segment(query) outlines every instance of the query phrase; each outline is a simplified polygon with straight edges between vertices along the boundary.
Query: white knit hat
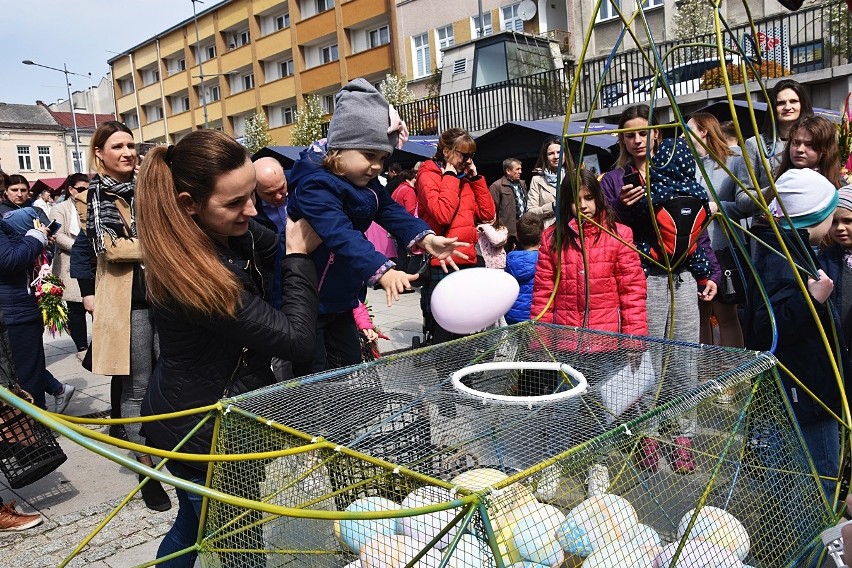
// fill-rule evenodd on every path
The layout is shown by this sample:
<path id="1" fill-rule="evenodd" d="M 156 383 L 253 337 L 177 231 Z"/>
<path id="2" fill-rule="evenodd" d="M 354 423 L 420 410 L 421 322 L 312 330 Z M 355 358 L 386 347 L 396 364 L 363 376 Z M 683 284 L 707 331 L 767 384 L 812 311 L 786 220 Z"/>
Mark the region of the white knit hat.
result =
<path id="1" fill-rule="evenodd" d="M 811 227 L 820 223 L 833 214 L 838 202 L 838 192 L 834 185 L 820 173 L 810 168 L 789 169 L 776 179 L 777 198 L 770 204 L 770 209 L 781 225 L 791 229 L 779 205 L 779 201 L 783 206 L 792 223 L 792 227 L 797 229 Z"/>

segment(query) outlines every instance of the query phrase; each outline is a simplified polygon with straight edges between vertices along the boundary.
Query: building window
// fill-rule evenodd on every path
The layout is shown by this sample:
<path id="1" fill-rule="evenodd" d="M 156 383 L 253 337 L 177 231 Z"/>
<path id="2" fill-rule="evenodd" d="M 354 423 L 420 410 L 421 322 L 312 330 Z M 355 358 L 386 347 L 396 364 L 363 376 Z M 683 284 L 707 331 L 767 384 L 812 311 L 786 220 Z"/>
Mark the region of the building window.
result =
<path id="1" fill-rule="evenodd" d="M 163 119 L 164 115 L 163 111 L 163 107 L 159 105 L 149 106 L 147 109 L 148 121 L 151 122 Z"/>
<path id="2" fill-rule="evenodd" d="M 283 125 L 287 125 L 295 123 L 295 107 L 291 106 L 281 108 L 281 117 Z"/>
<path id="3" fill-rule="evenodd" d="M 185 96 L 178 96 L 173 98 L 172 101 L 173 112 L 177 113 L 189 111 L 190 109 L 190 100 L 188 96 L 184 95 Z"/>
<path id="4" fill-rule="evenodd" d="M 220 100 L 221 96 L 220 95 L 220 89 L 218 85 L 214 86 L 212 86 L 209 90 L 210 96 L 210 100 L 212 101 L 216 101 Z"/>
<path id="5" fill-rule="evenodd" d="M 184 58 L 180 58 L 177 63 L 177 67 L 179 71 L 185 71 L 186 69 L 186 59 Z"/>
<path id="6" fill-rule="evenodd" d="M 155 68 L 153 69 L 144 70 L 141 72 L 142 76 L 142 81 L 145 86 L 153 84 L 159 81 L 160 77 L 158 69 Z"/>
<path id="7" fill-rule="evenodd" d="M 21 170 L 33 170 L 32 166 L 31 155 L 29 146 L 17 146 L 17 150 L 19 166 L 18 169 Z"/>
<path id="8" fill-rule="evenodd" d="M 442 50 L 443 50 L 454 45 L 454 33 L 452 24 L 435 30 L 438 49 L 436 55 L 438 68 L 442 68 L 442 59 L 443 55 Z"/>
<path id="9" fill-rule="evenodd" d="M 645 8 L 653 8 L 659 6 L 663 6 L 664 4 L 664 0 L 642 0 L 642 7 Z"/>
<path id="10" fill-rule="evenodd" d="M 480 25 L 480 20 L 478 15 L 472 18 L 474 37 L 480 37 L 489 35 L 493 33 L 491 13 L 489 12 L 483 12 L 482 25 Z"/>
<path id="11" fill-rule="evenodd" d="M 53 170 L 52 163 L 51 148 L 48 146 L 38 146 L 37 148 L 39 160 L 39 169 L 44 171 L 45 170 Z"/>
<path id="12" fill-rule="evenodd" d="M 122 114 L 122 120 L 127 127 L 132 129 L 139 127 L 139 123 L 138 116 L 134 111 L 130 113 Z"/>
<path id="13" fill-rule="evenodd" d="M 85 155 L 85 153 L 81 151 L 81 152 L 72 151 L 72 157 L 74 172 L 83 172 L 83 166 Z"/>
<path id="14" fill-rule="evenodd" d="M 328 94 L 322 96 L 321 100 L 323 112 L 326 114 L 331 114 L 334 110 L 334 94 Z"/>
<path id="15" fill-rule="evenodd" d="M 277 16 L 275 19 L 275 29 L 276 31 L 290 27 L 290 17 L 289 13 L 285 13 L 285 14 Z"/>
<path id="16" fill-rule="evenodd" d="M 286 77 L 294 75 L 294 60 L 290 59 L 279 63 L 280 78 Z"/>
<path id="17" fill-rule="evenodd" d="M 242 77 L 242 81 L 244 90 L 249 90 L 254 88 L 254 77 L 253 72 L 249 74 Z"/>
<path id="18" fill-rule="evenodd" d="M 374 29 L 368 31 L 368 44 L 369 48 L 373 48 L 388 44 L 389 42 L 389 29 L 387 25 L 385 25 L 378 28 Z"/>
<path id="19" fill-rule="evenodd" d="M 333 61 L 337 61 L 339 59 L 338 48 L 338 44 L 333 44 L 328 46 L 321 48 L 320 52 L 321 62 L 323 64 L 329 63 Z"/>
<path id="20" fill-rule="evenodd" d="M 126 95 L 134 92 L 133 83 L 132 79 L 128 78 L 129 79 L 119 79 L 118 81 L 119 89 L 122 95 Z"/>
<path id="21" fill-rule="evenodd" d="M 332 9 L 334 5 L 334 0 L 315 0 L 316 13 L 320 13 Z"/>
<path id="22" fill-rule="evenodd" d="M 504 30 L 523 32 L 523 20 L 520 18 L 519 13 L 520 2 L 507 6 L 501 7 L 502 24 L 500 29 Z"/>
<path id="23" fill-rule="evenodd" d="M 598 14 L 598 21 L 601 21 L 611 19 L 617 17 L 617 13 L 616 8 L 621 8 L 621 0 L 604 0 L 601 4 L 600 11 Z"/>
<path id="24" fill-rule="evenodd" d="M 201 58 L 200 61 L 205 61 L 217 58 L 216 57 L 216 50 L 215 43 L 202 48 Z"/>
<path id="25" fill-rule="evenodd" d="M 791 70 L 796 73 L 819 70 L 824 68 L 824 44 L 823 40 L 818 40 L 813 42 L 791 46 Z"/>
<path id="26" fill-rule="evenodd" d="M 432 72 L 431 68 L 430 51 L 428 32 L 412 37 L 414 56 L 414 64 L 415 78 L 419 78 L 427 76 Z"/>

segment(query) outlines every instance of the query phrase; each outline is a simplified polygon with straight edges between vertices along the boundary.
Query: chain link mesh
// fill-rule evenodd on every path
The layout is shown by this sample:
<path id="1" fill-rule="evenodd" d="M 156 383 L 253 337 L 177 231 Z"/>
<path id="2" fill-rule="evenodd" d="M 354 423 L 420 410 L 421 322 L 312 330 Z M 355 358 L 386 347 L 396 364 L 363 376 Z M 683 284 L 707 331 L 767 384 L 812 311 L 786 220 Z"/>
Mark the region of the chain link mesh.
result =
<path id="1" fill-rule="evenodd" d="M 831 512 L 780 387 L 772 356 L 749 351 L 638 338 L 529 322 L 250 393 L 236 399 L 222 417 L 216 451 L 237 454 L 303 448 L 302 452 L 279 458 L 214 464 L 212 486 L 221 492 L 303 511 L 309 518 L 261 513 L 210 500 L 201 549 L 205 566 L 343 566 L 360 558 L 360 566 L 438 566 L 444 556 L 452 566 L 473 568 L 526 562 L 594 566 L 649 566 L 658 554 L 661 564 L 732 557 L 753 566 L 796 566 L 818 553 L 819 532 L 831 523 Z M 505 370 L 468 373 L 459 381 L 484 395 L 468 395 L 452 385 L 451 373 L 480 362 L 565 362 L 587 379 L 589 388 L 580 397 L 559 395 L 577 383 L 577 375 L 548 370 Z M 535 397 L 524 405 L 488 400 L 487 394 Z M 401 516 L 400 508 L 434 505 L 423 515 Z M 386 511 L 384 519 L 370 519 L 368 511 Z"/>

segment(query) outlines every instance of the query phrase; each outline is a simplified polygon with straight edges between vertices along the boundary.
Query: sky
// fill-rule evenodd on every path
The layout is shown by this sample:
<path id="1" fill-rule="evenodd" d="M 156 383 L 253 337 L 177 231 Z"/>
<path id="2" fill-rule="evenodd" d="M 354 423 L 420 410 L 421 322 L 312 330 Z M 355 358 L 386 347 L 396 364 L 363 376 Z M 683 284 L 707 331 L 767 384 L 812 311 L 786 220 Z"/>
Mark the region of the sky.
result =
<path id="1" fill-rule="evenodd" d="M 22 65 L 21 61 L 28 59 L 40 64 L 61 69 L 65 63 L 69 71 L 86 75 L 91 72 L 95 85 L 109 71 L 108 60 L 161 32 L 191 17 L 193 13 L 191 0 L 0 0 L 0 21 L 2 28 L 0 35 L 0 67 L 3 77 L 0 81 L 0 103 L 35 104 L 36 99 L 49 103 L 68 98 L 64 76 L 58 72 L 33 66 Z M 71 91 L 83 91 L 90 87 L 89 78 L 70 75 Z M 207 0 L 195 6 L 199 13 L 220 1 Z"/>

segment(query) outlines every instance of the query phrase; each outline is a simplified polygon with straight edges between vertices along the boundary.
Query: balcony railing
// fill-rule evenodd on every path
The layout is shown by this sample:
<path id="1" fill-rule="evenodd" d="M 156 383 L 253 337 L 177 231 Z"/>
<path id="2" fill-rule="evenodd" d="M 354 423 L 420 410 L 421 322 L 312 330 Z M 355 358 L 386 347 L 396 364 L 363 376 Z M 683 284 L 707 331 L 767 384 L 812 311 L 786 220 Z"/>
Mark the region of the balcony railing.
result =
<path id="1" fill-rule="evenodd" d="M 561 70 L 549 71 L 469 90 L 418 100 L 401 106 L 397 109 L 413 134 L 434 135 L 450 127 L 460 127 L 472 132 L 491 129 L 510 121 L 534 120 L 564 115 L 575 66 Z M 743 25 L 723 33 L 723 44 L 739 53 L 735 46 L 743 45 L 743 51 L 764 79 L 823 69 L 852 62 L 852 18 L 844 2 L 832 2 L 819 6 L 756 21 L 753 35 L 751 26 Z M 614 55 L 588 58 L 582 63 L 582 73 L 572 113 L 586 113 L 593 110 L 647 100 L 658 56 L 667 74 L 668 84 L 678 83 L 686 89 L 675 93 L 683 94 L 718 85 L 707 81 L 703 71 L 695 77 L 686 77 L 683 70 L 703 66 L 708 71 L 719 66 L 715 35 L 710 34 L 689 40 L 657 43 L 655 52 L 649 48 L 625 50 Z M 658 90 L 657 97 L 665 96 Z"/>

